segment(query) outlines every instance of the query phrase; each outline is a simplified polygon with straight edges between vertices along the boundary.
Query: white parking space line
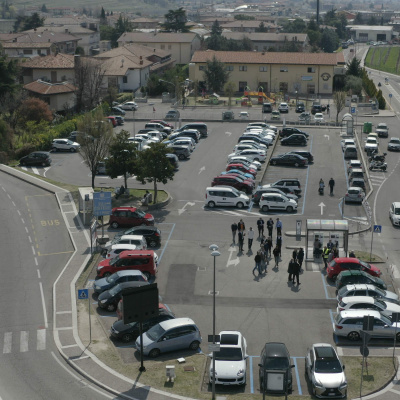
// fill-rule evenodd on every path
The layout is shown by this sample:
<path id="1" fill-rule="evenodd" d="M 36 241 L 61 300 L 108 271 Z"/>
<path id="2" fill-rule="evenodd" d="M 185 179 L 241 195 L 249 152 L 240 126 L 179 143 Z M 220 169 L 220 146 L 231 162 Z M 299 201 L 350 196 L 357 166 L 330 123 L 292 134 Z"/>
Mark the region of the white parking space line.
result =
<path id="1" fill-rule="evenodd" d="M 393 264 L 391 265 L 390 266 L 392 272 L 393 278 L 397 279 L 400 278 L 400 273 L 396 265 Z"/>
<path id="2" fill-rule="evenodd" d="M 12 343 L 12 332 L 6 332 L 4 335 L 3 352 L 3 354 L 6 354 L 11 353 Z"/>
<path id="3" fill-rule="evenodd" d="M 46 346 L 46 330 L 44 329 L 40 329 L 38 330 L 37 331 L 37 350 L 45 350 Z"/>
<path id="4" fill-rule="evenodd" d="M 29 333 L 28 331 L 21 331 L 20 334 L 20 352 L 26 352 L 28 351 L 28 347 Z"/>

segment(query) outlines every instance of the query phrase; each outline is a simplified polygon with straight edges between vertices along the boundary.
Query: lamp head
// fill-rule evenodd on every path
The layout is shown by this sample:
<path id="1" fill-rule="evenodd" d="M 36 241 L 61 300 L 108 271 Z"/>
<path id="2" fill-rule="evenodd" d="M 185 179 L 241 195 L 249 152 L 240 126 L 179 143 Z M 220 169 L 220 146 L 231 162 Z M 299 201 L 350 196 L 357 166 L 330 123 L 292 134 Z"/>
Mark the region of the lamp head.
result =
<path id="1" fill-rule="evenodd" d="M 215 244 L 211 244 L 209 247 L 209 248 L 211 251 L 218 250 L 219 247 Z"/>

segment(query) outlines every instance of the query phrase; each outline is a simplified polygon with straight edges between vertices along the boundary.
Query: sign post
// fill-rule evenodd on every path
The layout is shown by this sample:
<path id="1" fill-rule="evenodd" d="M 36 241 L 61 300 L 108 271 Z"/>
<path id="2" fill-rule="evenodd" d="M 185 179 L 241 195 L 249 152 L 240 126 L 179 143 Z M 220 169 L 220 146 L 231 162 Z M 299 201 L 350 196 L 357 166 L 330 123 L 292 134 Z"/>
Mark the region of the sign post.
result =
<path id="1" fill-rule="evenodd" d="M 81 300 L 88 300 L 88 306 L 89 324 L 89 345 L 91 342 L 91 310 L 90 303 L 89 290 L 87 289 L 78 289 L 78 299 Z"/>
<path id="2" fill-rule="evenodd" d="M 374 233 L 381 233 L 382 231 L 382 226 L 380 225 L 374 225 L 371 237 L 371 241 L 370 254 L 370 262 L 372 259 L 372 253 L 373 237 Z"/>
<path id="3" fill-rule="evenodd" d="M 103 216 L 106 215 L 111 215 L 112 207 L 111 192 L 104 192 L 103 191 L 99 192 L 93 193 L 93 215 L 97 218 L 101 216 L 102 220 L 102 237 L 104 237 L 104 229 Z"/>
<path id="4" fill-rule="evenodd" d="M 302 221 L 300 220 L 296 220 L 296 240 L 300 241 L 301 239 L 301 233 Z"/>

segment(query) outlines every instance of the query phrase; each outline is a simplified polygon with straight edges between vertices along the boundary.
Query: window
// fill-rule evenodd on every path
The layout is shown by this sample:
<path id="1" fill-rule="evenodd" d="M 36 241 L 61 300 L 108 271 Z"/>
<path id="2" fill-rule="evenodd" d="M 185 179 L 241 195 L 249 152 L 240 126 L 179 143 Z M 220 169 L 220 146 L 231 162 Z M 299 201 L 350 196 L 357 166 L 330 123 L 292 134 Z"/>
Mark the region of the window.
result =
<path id="1" fill-rule="evenodd" d="M 234 66 L 229 65 L 228 66 L 227 65 L 225 69 L 227 70 L 225 71 L 233 71 L 234 70 Z"/>
<path id="2" fill-rule="evenodd" d="M 286 82 L 280 82 L 279 85 L 279 91 L 282 92 L 287 92 L 288 90 L 288 83 Z"/>
<path id="3" fill-rule="evenodd" d="M 315 73 L 315 67 L 308 67 L 307 70 L 308 73 Z"/>
<path id="4" fill-rule="evenodd" d="M 123 83 L 127 83 L 128 81 L 128 77 L 127 76 L 123 76 Z"/>
<path id="5" fill-rule="evenodd" d="M 241 65 L 243 66 L 239 66 L 239 71 L 247 71 L 247 66 L 245 65 Z"/>
<path id="6" fill-rule="evenodd" d="M 33 54 L 32 50 L 30 49 L 24 49 L 23 52 L 23 54 L 29 55 Z"/>
<path id="7" fill-rule="evenodd" d="M 199 67 L 199 71 L 204 71 L 205 70 L 205 66 L 200 65 Z"/>
<path id="8" fill-rule="evenodd" d="M 160 48 L 164 50 L 165 49 L 165 45 L 163 43 L 162 45 L 161 43 Z"/>
<path id="9" fill-rule="evenodd" d="M 280 68 L 280 72 L 288 72 L 288 67 L 286 66 L 281 66 Z"/>
<path id="10" fill-rule="evenodd" d="M 307 93 L 310 94 L 315 94 L 315 84 L 307 84 Z"/>
<path id="11" fill-rule="evenodd" d="M 267 72 L 267 66 L 260 66 L 259 69 L 260 72 Z"/>
<path id="12" fill-rule="evenodd" d="M 239 81 L 239 90 L 240 92 L 244 92 L 244 91 L 247 86 L 247 81 Z"/>
<path id="13" fill-rule="evenodd" d="M 268 92 L 268 82 L 260 82 L 259 81 L 258 86 L 257 90 L 259 91 L 261 90 L 265 93 Z"/>

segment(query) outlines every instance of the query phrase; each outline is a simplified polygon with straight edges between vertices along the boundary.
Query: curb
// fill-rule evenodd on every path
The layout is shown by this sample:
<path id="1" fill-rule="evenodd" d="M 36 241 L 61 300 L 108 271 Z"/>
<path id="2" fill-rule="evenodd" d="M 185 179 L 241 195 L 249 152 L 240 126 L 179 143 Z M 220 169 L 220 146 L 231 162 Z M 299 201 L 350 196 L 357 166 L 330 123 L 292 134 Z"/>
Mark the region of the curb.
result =
<path id="1" fill-rule="evenodd" d="M 148 207 L 147 210 L 155 210 L 160 209 L 169 204 L 173 199 L 169 192 L 163 189 L 167 194 L 168 196 L 166 200 L 162 202 L 155 204 L 146 206 Z"/>

